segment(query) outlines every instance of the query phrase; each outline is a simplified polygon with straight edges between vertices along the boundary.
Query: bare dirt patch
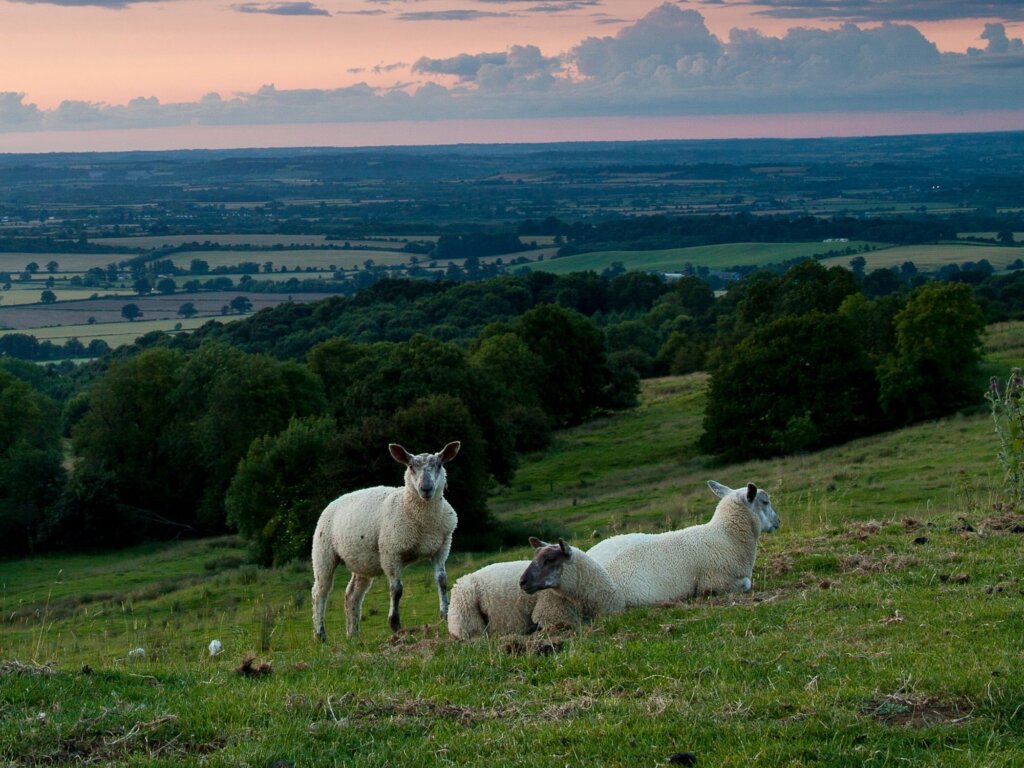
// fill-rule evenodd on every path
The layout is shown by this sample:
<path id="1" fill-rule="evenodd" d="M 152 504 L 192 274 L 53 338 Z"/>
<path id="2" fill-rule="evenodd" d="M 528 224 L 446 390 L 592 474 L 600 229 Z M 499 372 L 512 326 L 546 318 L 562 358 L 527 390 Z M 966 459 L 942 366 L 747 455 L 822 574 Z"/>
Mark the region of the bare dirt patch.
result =
<path id="1" fill-rule="evenodd" d="M 845 572 L 860 574 L 901 571 L 913 566 L 920 564 L 920 559 L 914 556 L 890 553 L 879 556 L 868 554 L 858 554 L 842 556 L 838 560 L 840 568 Z"/>
<path id="2" fill-rule="evenodd" d="M 882 527 L 880 523 L 876 521 L 866 521 L 862 522 L 856 522 L 849 525 L 847 530 L 840 538 L 847 540 L 857 540 L 862 541 L 880 532 Z"/>
<path id="3" fill-rule="evenodd" d="M 8 661 L 0 661 L 0 678 L 8 676 L 46 676 L 55 674 L 56 670 L 53 667 L 53 661 L 42 665 L 34 663 L 26 664 L 13 659 Z"/>
<path id="4" fill-rule="evenodd" d="M 967 701 L 947 701 L 908 693 L 893 693 L 866 703 L 864 712 L 885 725 L 913 728 L 921 728 L 939 725 L 954 725 L 962 723 L 969 719 L 973 710 L 973 705 Z"/>

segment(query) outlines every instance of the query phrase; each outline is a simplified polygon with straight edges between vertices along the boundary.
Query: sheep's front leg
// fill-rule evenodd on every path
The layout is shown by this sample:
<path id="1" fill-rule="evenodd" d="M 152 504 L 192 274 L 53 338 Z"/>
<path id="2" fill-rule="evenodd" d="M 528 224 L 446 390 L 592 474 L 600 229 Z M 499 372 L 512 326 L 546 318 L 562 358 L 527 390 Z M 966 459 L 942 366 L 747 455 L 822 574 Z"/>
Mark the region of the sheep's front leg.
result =
<path id="1" fill-rule="evenodd" d="M 388 577 L 390 594 L 390 604 L 388 617 L 390 626 L 393 632 L 397 632 L 400 628 L 400 623 L 399 604 L 403 593 L 402 572 L 402 567 L 400 563 L 391 563 L 384 566 L 384 570 Z"/>
<path id="2" fill-rule="evenodd" d="M 445 562 L 446 558 L 446 552 L 444 556 L 438 555 L 433 562 L 435 580 L 437 584 L 439 599 L 440 615 L 442 619 L 447 619 L 449 606 L 448 587 Z"/>
<path id="3" fill-rule="evenodd" d="M 353 574 L 346 589 L 345 602 L 347 633 L 350 638 L 358 635 L 363 601 L 366 592 L 373 583 L 373 577 L 365 577 L 357 574 Z"/>

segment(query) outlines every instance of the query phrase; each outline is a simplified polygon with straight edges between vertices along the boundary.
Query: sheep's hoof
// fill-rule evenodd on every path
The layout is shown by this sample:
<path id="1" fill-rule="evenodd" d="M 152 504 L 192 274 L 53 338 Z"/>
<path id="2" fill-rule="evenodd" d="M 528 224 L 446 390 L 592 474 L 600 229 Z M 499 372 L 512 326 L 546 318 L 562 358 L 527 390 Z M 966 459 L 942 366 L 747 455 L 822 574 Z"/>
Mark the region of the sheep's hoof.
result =
<path id="1" fill-rule="evenodd" d="M 400 629 L 400 618 L 396 615 L 390 615 L 389 618 L 389 625 L 393 632 L 398 632 Z"/>
<path id="2" fill-rule="evenodd" d="M 327 637 L 325 630 L 322 628 L 315 630 L 315 637 L 322 643 L 326 643 Z"/>

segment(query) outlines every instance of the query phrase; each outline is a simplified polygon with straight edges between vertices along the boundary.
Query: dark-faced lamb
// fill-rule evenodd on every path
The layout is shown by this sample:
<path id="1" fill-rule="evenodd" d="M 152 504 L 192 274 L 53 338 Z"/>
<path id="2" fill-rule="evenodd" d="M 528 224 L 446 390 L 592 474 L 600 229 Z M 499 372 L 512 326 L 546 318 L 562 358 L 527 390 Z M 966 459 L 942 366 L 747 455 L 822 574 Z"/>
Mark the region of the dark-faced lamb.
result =
<path id="1" fill-rule="evenodd" d="M 467 639 L 481 635 L 529 634 L 539 629 L 573 626 L 581 621 L 622 610 L 623 605 L 619 591 L 602 568 L 583 552 L 560 539 L 558 544 L 548 545 L 531 536 L 530 543 L 535 549 L 533 560 L 510 561 L 491 564 L 458 579 L 453 587 L 448 621 L 449 633 L 457 639 Z"/>

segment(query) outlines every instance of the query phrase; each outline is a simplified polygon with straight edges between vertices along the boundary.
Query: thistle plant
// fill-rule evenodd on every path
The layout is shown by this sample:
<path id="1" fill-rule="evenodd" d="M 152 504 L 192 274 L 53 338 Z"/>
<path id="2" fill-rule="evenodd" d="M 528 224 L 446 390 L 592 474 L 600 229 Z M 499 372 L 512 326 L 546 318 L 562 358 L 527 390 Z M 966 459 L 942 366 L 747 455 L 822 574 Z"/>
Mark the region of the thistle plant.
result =
<path id="1" fill-rule="evenodd" d="M 1024 379 L 1021 374 L 1021 367 L 1014 367 L 1002 393 L 997 377 L 991 377 L 986 398 L 989 402 L 999 444 L 997 456 L 1004 471 L 1004 488 L 1015 504 L 1024 501 Z"/>

